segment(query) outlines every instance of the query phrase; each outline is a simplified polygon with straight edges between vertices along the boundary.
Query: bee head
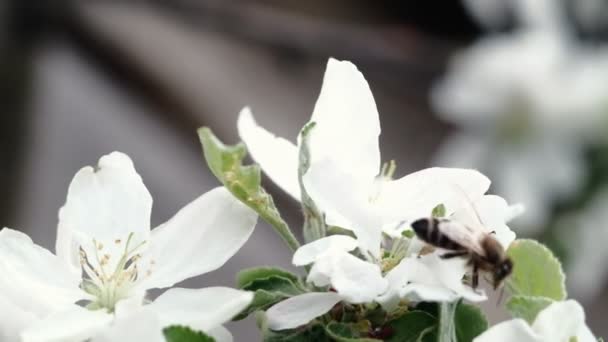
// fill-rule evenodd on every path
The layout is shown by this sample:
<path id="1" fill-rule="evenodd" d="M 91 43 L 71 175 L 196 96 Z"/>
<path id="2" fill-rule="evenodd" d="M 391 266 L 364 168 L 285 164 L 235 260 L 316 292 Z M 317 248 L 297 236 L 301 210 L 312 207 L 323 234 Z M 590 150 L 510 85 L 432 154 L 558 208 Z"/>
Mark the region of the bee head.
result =
<path id="1" fill-rule="evenodd" d="M 494 270 L 493 275 L 493 283 L 494 289 L 498 288 L 498 287 L 506 277 L 507 277 L 512 273 L 513 267 L 513 263 L 510 258 L 505 258 L 503 261 L 498 264 Z"/>

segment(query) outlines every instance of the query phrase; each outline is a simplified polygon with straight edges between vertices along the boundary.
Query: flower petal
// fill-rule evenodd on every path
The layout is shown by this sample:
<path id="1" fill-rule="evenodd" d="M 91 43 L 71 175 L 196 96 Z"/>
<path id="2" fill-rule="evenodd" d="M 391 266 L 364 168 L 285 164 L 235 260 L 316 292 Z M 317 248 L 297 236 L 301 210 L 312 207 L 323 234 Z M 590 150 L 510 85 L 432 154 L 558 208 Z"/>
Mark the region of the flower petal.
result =
<path id="1" fill-rule="evenodd" d="M 171 219 L 165 224 L 153 230 L 151 242 L 147 253 L 138 265 L 145 272 L 150 271 L 148 277 L 144 279 L 140 286 L 144 289 L 169 287 L 182 280 L 214 270 L 220 267 L 242 247 L 252 233 L 257 221 L 257 214 L 245 205 L 236 199 L 223 187 L 217 187 L 198 198 L 183 208 Z"/>
<path id="2" fill-rule="evenodd" d="M 0 341 L 19 341 L 19 334 L 23 329 L 32 324 L 39 318 L 36 315 L 21 308 L 13 303 L 10 299 L 3 295 L 0 295 L 0 312 L 2 312 L 2 318 L 0 321 Z"/>
<path id="3" fill-rule="evenodd" d="M 199 289 L 171 288 L 158 297 L 155 301 L 145 307 L 157 313 L 163 326 L 174 325 L 185 325 L 192 326 L 204 331 L 215 328 L 230 320 L 248 306 L 253 298 L 253 294 L 250 292 L 238 290 L 226 287 L 210 287 Z"/>
<path id="4" fill-rule="evenodd" d="M 303 183 L 309 195 L 324 214 L 327 225 L 336 225 L 353 231 L 356 236 L 360 248 L 364 251 L 369 251 L 372 255 L 377 257 L 379 253 L 382 234 L 382 223 L 374 208 L 369 201 L 373 183 L 373 178 L 366 184 L 360 183 L 352 177 L 348 170 L 342 169 L 332 160 L 325 159 L 314 163 L 303 177 Z"/>
<path id="5" fill-rule="evenodd" d="M 422 217 L 427 217 L 437 205 L 443 204 L 448 212 L 452 212 L 462 206 L 464 201 L 475 201 L 483 196 L 490 186 L 490 180 L 478 171 L 469 169 L 447 168 L 439 168 L 435 167 L 422 170 L 412 173 L 394 181 L 385 182 L 377 198 L 374 203 L 385 212 L 384 224 L 404 220 L 412 220 Z"/>
<path id="6" fill-rule="evenodd" d="M 531 342 L 558 341 L 556 340 L 547 340 L 535 334 L 527 323 L 521 319 L 515 319 L 500 323 L 492 327 L 474 339 L 473 342 L 509 342 L 513 341 L 524 342 Z"/>
<path id="7" fill-rule="evenodd" d="M 574 337 L 579 338 L 578 341 L 587 342 L 580 339 L 579 332 L 588 337 L 584 311 L 580 304 L 574 300 L 567 300 L 567 301 L 552 303 L 538 314 L 531 328 L 546 341 L 569 341 Z M 597 341 L 592 335 L 590 341 Z"/>
<path id="8" fill-rule="evenodd" d="M 342 235 L 334 235 L 316 240 L 301 247 L 294 253 L 292 261 L 295 266 L 303 266 L 315 262 L 318 258 L 326 253 L 336 251 L 341 251 L 348 252 L 354 250 L 357 246 L 357 241 L 350 236 Z"/>
<path id="9" fill-rule="evenodd" d="M 523 206 L 509 206 L 505 200 L 502 197 L 494 195 L 484 195 L 481 199 L 474 203 L 474 208 L 477 214 L 475 220 L 477 221 L 481 220 L 481 224 L 488 230 L 492 231 L 495 237 L 505 249 L 515 240 L 516 234 L 505 224 L 519 212 L 523 211 Z"/>
<path id="10" fill-rule="evenodd" d="M 298 179 L 299 157 L 299 152 L 297 146 L 285 139 L 277 136 L 269 132 L 257 124 L 254 119 L 250 109 L 246 107 L 240 112 L 237 124 L 240 137 L 246 145 L 248 150 L 255 162 L 259 164 L 268 177 L 291 196 L 299 202 L 301 198 L 299 181 Z"/>
<path id="11" fill-rule="evenodd" d="M 345 61 L 340 61 L 330 58 L 327 64 L 321 91 L 312 114 L 311 121 L 316 123 L 309 136 L 310 155 L 313 162 L 329 157 L 341 168 L 350 171 L 354 178 L 371 182 L 380 170 L 380 154 L 378 138 L 381 132 L 377 108 L 369 86 L 363 76 L 352 63 Z"/>
<path id="12" fill-rule="evenodd" d="M 78 244 L 74 244 L 74 239 L 95 239 L 101 241 L 127 238 L 129 234 L 133 232 L 132 244 L 136 245 L 148 239 L 150 228 L 150 216 L 152 204 L 151 196 L 135 169 L 132 160 L 126 155 L 117 151 L 100 158 L 97 170 L 90 166 L 82 169 L 76 174 L 70 185 L 65 205 L 60 209 L 59 216 L 58 235 L 56 249 L 58 255 L 79 269 Z"/>
<path id="13" fill-rule="evenodd" d="M 108 327 L 91 340 L 91 342 L 106 342 L 129 341 L 164 342 L 165 340 L 162 331 L 163 327 L 161 325 L 157 314 L 149 310 L 142 310 L 123 318 L 117 319 Z"/>
<path id="14" fill-rule="evenodd" d="M 77 342 L 84 341 L 98 334 L 101 330 L 112 322 L 113 316 L 103 310 L 92 311 L 74 304 L 70 309 L 55 313 L 27 327 L 21 334 L 22 342 Z"/>
<path id="15" fill-rule="evenodd" d="M 268 322 L 268 327 L 273 330 L 280 330 L 291 329 L 306 324 L 312 320 L 326 313 L 338 303 L 342 300 L 341 296 L 336 293 L 330 292 L 324 292 L 320 293 L 308 293 L 292 297 L 273 306 L 266 311 Z"/>
<path id="16" fill-rule="evenodd" d="M 87 294 L 79 289 L 80 275 L 74 272 L 60 259 L 47 250 L 33 243 L 27 235 L 11 229 L 5 228 L 0 231 L 0 276 L 0 292 L 17 307 L 25 311 L 35 314 L 43 314 L 69 306 L 81 299 L 88 298 Z"/>
<path id="17" fill-rule="evenodd" d="M 470 301 L 481 301 L 488 298 L 482 293 L 477 293 L 472 289 L 462 283 L 462 278 L 466 271 L 466 260 L 457 259 L 443 260 L 436 254 L 428 254 L 419 258 L 415 257 L 405 258 L 385 276 L 389 283 L 389 291 L 381 298 L 381 302 L 385 302 L 397 293 L 401 299 L 406 297 L 418 301 L 452 301 L 460 298 L 464 298 Z"/>
<path id="18" fill-rule="evenodd" d="M 362 260 L 348 253 L 343 253 L 340 257 L 336 259 L 331 280 L 331 284 L 340 295 L 346 300 L 351 303 L 361 303 L 372 302 L 381 294 L 385 292 L 388 286 L 388 281 L 382 277 L 381 269 L 378 265 Z"/>

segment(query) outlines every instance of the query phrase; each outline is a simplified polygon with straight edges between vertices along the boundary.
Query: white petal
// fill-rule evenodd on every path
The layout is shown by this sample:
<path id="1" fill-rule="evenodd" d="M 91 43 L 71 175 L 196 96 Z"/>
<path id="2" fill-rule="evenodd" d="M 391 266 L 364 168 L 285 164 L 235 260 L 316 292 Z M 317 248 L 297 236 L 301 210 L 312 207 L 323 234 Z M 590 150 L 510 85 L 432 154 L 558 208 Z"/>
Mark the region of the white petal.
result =
<path id="1" fill-rule="evenodd" d="M 521 342 L 539 342 L 558 341 L 552 340 L 547 340 L 535 334 L 526 322 L 521 319 L 515 319 L 500 323 L 492 327 L 477 337 L 472 341 L 477 342 L 510 342 L 514 341 Z"/>
<path id="2" fill-rule="evenodd" d="M 320 258 L 313 264 L 308 274 L 306 281 L 315 285 L 318 287 L 330 286 L 331 282 L 331 277 L 334 271 L 335 265 L 335 258 L 338 258 L 340 253 L 333 253 Z"/>
<path id="3" fill-rule="evenodd" d="M 123 318 L 114 320 L 114 322 L 105 329 L 100 332 L 91 342 L 107 342 L 130 341 L 163 342 L 166 341 L 162 332 L 163 327 L 161 325 L 157 314 L 149 310 L 141 310 L 138 312 Z"/>
<path id="4" fill-rule="evenodd" d="M 308 293 L 292 297 L 273 306 L 266 311 L 268 322 L 268 327 L 273 330 L 280 330 L 291 329 L 306 324 L 312 320 L 326 313 L 343 299 L 337 293 L 329 292 L 321 293 Z"/>
<path id="5" fill-rule="evenodd" d="M 15 304 L 8 298 L 3 295 L 0 295 L 0 312 L 2 312 L 2 318 L 0 321 L 0 341 L 18 341 L 20 331 L 21 331 L 28 326 L 35 323 L 38 317 L 32 313 L 24 310 Z"/>
<path id="6" fill-rule="evenodd" d="M 382 277 L 381 269 L 378 265 L 362 260 L 348 253 L 343 253 L 341 257 L 336 260 L 331 278 L 331 284 L 340 295 L 346 300 L 351 303 L 361 303 L 372 302 L 381 294 L 385 292 L 388 286 L 388 281 Z"/>
<path id="7" fill-rule="evenodd" d="M 340 61 L 330 58 L 327 65 L 322 88 L 311 119 L 316 124 L 309 137 L 309 144 L 312 161 L 320 160 L 329 157 L 342 168 L 350 171 L 354 178 L 370 181 L 378 174 L 380 166 L 380 155 L 378 139 L 381 130 L 376 105 L 370 89 L 364 77 L 351 62 Z"/>
<path id="8" fill-rule="evenodd" d="M 215 339 L 216 342 L 233 342 L 233 337 L 230 331 L 223 326 L 222 327 L 221 325 L 214 328 L 207 330 L 206 333 L 208 335 Z"/>
<path id="9" fill-rule="evenodd" d="M 464 298 L 471 301 L 479 301 L 487 299 L 485 295 L 474 291 L 462 283 L 462 278 L 466 271 L 466 261 L 457 259 L 446 260 L 442 260 L 435 254 L 430 254 L 419 258 L 415 257 L 404 258 L 400 263 L 387 274 L 386 278 L 389 282 L 390 291 L 380 299 L 381 303 L 390 300 L 390 295 L 394 296 L 397 292 L 401 298 L 407 297 L 413 300 L 422 301 L 451 301 L 460 298 Z"/>
<path id="10" fill-rule="evenodd" d="M 246 106 L 240 113 L 237 123 L 239 135 L 247 147 L 248 151 L 255 162 L 259 164 L 268 177 L 291 196 L 299 202 L 301 198 L 298 178 L 299 156 L 299 152 L 297 146 L 285 139 L 277 136 L 269 132 L 257 124 L 254 119 L 250 109 Z"/>
<path id="11" fill-rule="evenodd" d="M 383 185 L 379 195 L 374 203 L 385 211 L 387 216 L 385 223 L 406 219 L 414 219 L 429 216 L 433 208 L 442 203 L 449 212 L 461 207 L 465 201 L 476 201 L 487 191 L 490 185 L 490 180 L 478 171 L 469 169 L 445 168 L 428 168 L 405 176 L 397 180 L 388 182 Z"/>
<path id="12" fill-rule="evenodd" d="M 201 196 L 179 211 L 174 217 L 161 227 L 153 230 L 151 243 L 147 253 L 138 265 L 143 272 L 150 270 L 149 276 L 141 283 L 142 288 L 167 287 L 185 279 L 215 270 L 220 267 L 242 247 L 252 233 L 257 220 L 257 214 L 252 210 L 232 196 L 224 187 L 218 187 Z"/>
<path id="13" fill-rule="evenodd" d="M 78 268 L 78 245 L 74 243 L 74 238 L 103 241 L 104 240 L 124 239 L 131 233 L 135 234 L 132 240 L 134 246 L 148 239 L 150 227 L 150 216 L 152 204 L 151 196 L 135 169 L 132 161 L 127 155 L 115 152 L 100 158 L 97 171 L 92 167 L 85 167 L 76 174 L 69 187 L 66 203 L 60 210 L 56 251 L 58 255 Z"/>
<path id="14" fill-rule="evenodd" d="M 159 314 L 162 326 L 175 325 L 192 325 L 204 331 L 214 328 L 230 320 L 248 306 L 254 297 L 251 292 L 243 291 L 225 287 L 207 287 L 209 288 L 197 289 L 173 288 L 168 290 L 161 295 L 152 303 L 145 307 Z"/>
<path id="15" fill-rule="evenodd" d="M 585 316 L 584 311 L 580 304 L 574 300 L 567 300 L 567 301 L 552 303 L 538 314 L 532 326 L 533 330 L 547 341 L 569 341 L 573 337 L 578 337 L 579 332 L 585 332 Z M 591 341 L 595 341 L 594 337 Z"/>
<path id="16" fill-rule="evenodd" d="M 21 334 L 22 342 L 80 342 L 95 336 L 112 321 L 113 316 L 102 310 L 92 311 L 76 305 L 73 305 L 70 309 L 55 313 L 27 327 Z"/>
<path id="17" fill-rule="evenodd" d="M 509 206 L 503 198 L 495 195 L 485 195 L 478 201 L 474 205 L 483 225 L 493 232 L 495 237 L 505 249 L 515 240 L 516 234 L 505 224 L 514 216 L 517 211 L 521 212 L 523 208 L 519 206 Z"/>
<path id="18" fill-rule="evenodd" d="M 292 261 L 295 266 L 303 266 L 314 262 L 322 255 L 330 251 L 341 251 L 348 252 L 354 250 L 357 246 L 357 241 L 350 236 L 340 235 L 334 235 L 316 240 L 301 247 L 294 253 Z"/>
<path id="19" fill-rule="evenodd" d="M 341 169 L 333 160 L 326 159 L 313 163 L 303 178 L 304 185 L 308 193 L 316 204 L 325 214 L 327 224 L 332 225 L 340 224 L 344 228 L 352 230 L 357 237 L 358 243 L 362 250 L 368 251 L 375 256 L 379 255 L 382 232 L 382 222 L 370 202 L 372 192 L 373 178 L 366 184 L 360 183 L 352 177 L 349 170 Z"/>
<path id="20" fill-rule="evenodd" d="M 43 314 L 66 307 L 81 299 L 88 298 L 87 294 L 78 288 L 81 279 L 78 273 L 71 272 L 67 264 L 47 250 L 33 243 L 27 235 L 11 229 L 5 228 L 0 231 L 0 283 L 0 292 L 16 306 L 25 311 L 37 314 Z"/>

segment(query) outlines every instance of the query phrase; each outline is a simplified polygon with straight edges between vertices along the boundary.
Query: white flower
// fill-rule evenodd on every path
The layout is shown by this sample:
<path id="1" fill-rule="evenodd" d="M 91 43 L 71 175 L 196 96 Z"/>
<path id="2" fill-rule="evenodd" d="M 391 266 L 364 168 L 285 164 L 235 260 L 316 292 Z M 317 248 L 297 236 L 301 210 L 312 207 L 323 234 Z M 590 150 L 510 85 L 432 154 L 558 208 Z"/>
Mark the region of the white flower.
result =
<path id="1" fill-rule="evenodd" d="M 432 101 L 439 114 L 446 120 L 456 123 L 465 128 L 465 132 L 456 134 L 445 141 L 435 160 L 440 165 L 480 168 L 492 176 L 499 191 L 512 200 L 525 203 L 530 210 L 520 219 L 523 226 L 531 230 L 542 228 L 547 219 L 553 201 L 571 195 L 580 188 L 584 175 L 582 148 L 587 143 L 603 139 L 604 110 L 608 101 L 608 83 L 601 81 L 608 76 L 608 46 L 594 47 L 586 46 L 577 41 L 564 21 L 559 2 L 548 0 L 519 0 L 501 3 L 513 7 L 522 26 L 512 33 L 490 36 L 454 57 L 449 73 L 438 84 L 432 94 Z M 495 1 L 468 1 L 479 11 Z"/>
<path id="2" fill-rule="evenodd" d="M 563 302 L 558 302 L 551 304 L 546 308 L 540 312 L 531 326 L 521 319 L 515 319 L 497 324 L 473 340 L 476 342 L 499 342 L 503 341 L 508 342 L 514 341 L 523 342 L 543 342 L 547 341 L 556 342 L 568 342 L 576 340 L 578 342 L 596 342 L 597 340 L 585 323 L 585 315 L 583 309 L 578 302 L 572 300 L 568 300 Z"/>
<path id="3" fill-rule="evenodd" d="M 78 172 L 70 185 L 65 206 L 60 210 L 56 250 L 57 256 L 33 243 L 29 237 L 17 231 L 6 228 L 0 231 L 0 272 L 4 275 L 0 281 L 0 309 L 4 314 L 0 324 L 0 336 L 12 341 L 80 341 L 91 338 L 108 326 L 120 311 L 143 306 L 157 314 L 161 326 L 178 324 L 198 326 L 204 322 L 211 322 L 201 327 L 208 331 L 217 328 L 249 304 L 252 298 L 251 293 L 227 288 L 189 289 L 170 288 L 150 304 L 145 298 L 146 290 L 169 287 L 181 281 L 219 268 L 247 241 L 257 221 L 257 215 L 230 195 L 224 188 L 216 188 L 203 195 L 185 207 L 166 223 L 150 231 L 150 217 L 152 199 L 128 156 L 116 152 L 101 158 L 97 169 L 87 166 Z M 87 309 L 75 303 L 87 305 Z"/>
<path id="4" fill-rule="evenodd" d="M 323 213 L 327 224 L 353 230 L 356 239 L 346 236 L 331 236 L 314 241 L 302 247 L 294 254 L 293 263 L 297 266 L 312 265 L 307 280 L 319 287 L 330 286 L 337 292 L 307 294 L 291 298 L 276 305 L 267 311 L 270 328 L 278 330 L 291 328 L 304 324 L 328 311 L 340 300 L 353 304 L 379 302 L 389 308 L 394 307 L 401 298 L 435 301 L 464 297 L 473 300 L 481 300 L 486 298 L 462 284 L 462 278 L 467 270 L 466 262 L 461 260 L 439 261 L 436 255 L 417 259 L 417 254 L 422 244 L 416 239 L 404 239 L 401 234 L 413 220 L 429 216 L 436 206 L 442 204 L 448 216 L 467 224 L 477 220 L 477 210 L 483 224 L 489 224 L 506 247 L 515 237 L 505 223 L 513 214 L 512 210 L 501 197 L 484 195 L 490 186 L 490 180 L 477 171 L 464 169 L 428 168 L 393 181 L 390 174 L 381 174 L 380 154 L 378 141 L 380 127 L 377 109 L 367 82 L 353 64 L 329 59 L 321 92 L 310 121 L 315 123 L 308 136 L 310 165 L 302 180 L 308 194 Z M 248 108 L 241 112 L 238 123 L 239 133 L 254 158 L 271 179 L 296 199 L 300 201 L 300 189 L 298 179 L 298 147 L 287 140 L 275 136 L 256 124 Z M 381 257 L 383 232 L 393 238 L 393 244 L 399 244 L 393 265 L 386 266 L 387 261 Z M 361 257 L 351 254 L 357 247 Z M 383 273 L 402 262 L 388 274 Z"/>
<path id="5" fill-rule="evenodd" d="M 293 264 L 297 266 L 312 265 L 308 275 L 307 281 L 319 287 L 330 286 L 335 292 L 307 294 L 296 296 L 275 305 L 267 311 L 269 328 L 276 330 L 290 329 L 305 324 L 326 313 L 336 304 L 342 301 L 353 304 L 378 302 L 389 312 L 395 309 L 403 298 L 412 301 L 452 301 L 462 298 L 472 301 L 481 301 L 486 299 L 485 294 L 476 292 L 462 283 L 462 279 L 468 269 L 467 260 L 458 258 L 447 260 L 441 260 L 438 252 L 418 257 L 420 242 L 416 239 L 393 238 L 393 243 L 404 243 L 405 252 L 396 261 L 391 257 L 375 261 L 363 260 L 351 254 L 360 244 L 352 237 L 340 235 L 333 235 L 308 243 L 297 250 L 293 257 Z M 505 200 L 497 196 L 487 195 L 474 204 L 474 209 L 480 216 L 471 217 L 469 210 L 462 208 L 454 212 L 447 211 L 449 217 L 465 224 L 474 224 L 471 220 L 480 219 L 482 227 L 492 227 L 496 238 L 506 249 L 515 238 L 515 234 L 504 223 L 519 212 L 520 208 L 508 206 Z M 390 262 L 395 262 L 396 266 L 391 266 Z"/>
<path id="6" fill-rule="evenodd" d="M 572 291 L 572 296 L 585 302 L 597 297 L 605 287 L 608 280 L 608 269 L 604 266 L 608 256 L 608 250 L 605 245 L 605 241 L 608 241 L 608 226 L 603 223 L 608 222 L 608 189 L 604 189 L 592 197 L 589 203 L 579 211 L 559 219 L 556 236 L 567 250 L 568 257 L 565 265 L 568 289 Z"/>
<path id="7" fill-rule="evenodd" d="M 458 169 L 432 168 L 416 172 L 396 180 L 380 175 L 381 162 L 378 138 L 380 133 L 379 117 L 374 100 L 366 80 L 352 63 L 330 59 L 327 66 L 322 88 L 310 121 L 316 123 L 309 136 L 310 166 L 303 178 L 304 188 L 324 214 L 327 224 L 352 230 L 358 238 L 363 255 L 379 258 L 382 229 L 388 225 L 427 216 L 438 203 L 452 208 L 462 204 L 463 195 L 475 201 L 485 193 L 491 183 L 486 177 L 474 170 Z M 271 179 L 296 199 L 300 200 L 298 176 L 298 147 L 287 140 L 275 136 L 256 124 L 247 107 L 240 114 L 238 123 L 239 133 L 254 159 Z"/>

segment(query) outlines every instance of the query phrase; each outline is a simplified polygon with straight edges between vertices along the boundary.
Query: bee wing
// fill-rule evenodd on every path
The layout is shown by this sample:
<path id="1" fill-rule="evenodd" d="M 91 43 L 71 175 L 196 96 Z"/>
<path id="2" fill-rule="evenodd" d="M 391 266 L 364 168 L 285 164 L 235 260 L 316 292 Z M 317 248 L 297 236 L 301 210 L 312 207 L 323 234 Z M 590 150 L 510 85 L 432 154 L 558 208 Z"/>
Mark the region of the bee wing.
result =
<path id="1" fill-rule="evenodd" d="M 453 218 L 465 224 L 471 228 L 477 230 L 486 231 L 480 216 L 473 202 L 462 188 L 458 184 L 453 184 L 453 186 L 457 191 L 461 193 L 463 202 L 463 206 L 458 210 L 452 214 L 452 218 Z"/>
<path id="2" fill-rule="evenodd" d="M 438 228 L 442 234 L 443 234 L 451 240 L 472 251 L 480 255 L 484 255 L 485 253 L 480 243 L 483 237 L 484 233 L 480 230 L 458 222 L 450 220 L 445 220 L 438 223 Z"/>

